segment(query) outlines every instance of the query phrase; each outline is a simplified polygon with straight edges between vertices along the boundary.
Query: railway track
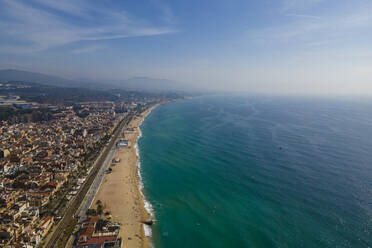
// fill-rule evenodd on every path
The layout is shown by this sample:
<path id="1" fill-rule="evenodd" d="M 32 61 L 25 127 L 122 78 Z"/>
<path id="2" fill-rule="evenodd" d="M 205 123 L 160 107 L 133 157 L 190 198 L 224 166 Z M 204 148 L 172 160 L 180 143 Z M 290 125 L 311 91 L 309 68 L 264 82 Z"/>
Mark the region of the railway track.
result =
<path id="1" fill-rule="evenodd" d="M 77 210 L 78 210 L 93 182 L 96 176 L 104 162 L 106 158 L 118 137 L 125 126 L 129 124 L 130 120 L 133 118 L 134 114 L 130 114 L 123 119 L 116 130 L 111 139 L 110 142 L 101 155 L 96 163 L 95 167 L 91 171 L 80 190 L 76 196 L 69 205 L 66 210 L 63 217 L 58 223 L 54 231 L 50 234 L 51 236 L 47 242 L 44 246 L 46 248 L 52 248 L 56 246 L 64 231 L 66 229 L 73 219 Z"/>

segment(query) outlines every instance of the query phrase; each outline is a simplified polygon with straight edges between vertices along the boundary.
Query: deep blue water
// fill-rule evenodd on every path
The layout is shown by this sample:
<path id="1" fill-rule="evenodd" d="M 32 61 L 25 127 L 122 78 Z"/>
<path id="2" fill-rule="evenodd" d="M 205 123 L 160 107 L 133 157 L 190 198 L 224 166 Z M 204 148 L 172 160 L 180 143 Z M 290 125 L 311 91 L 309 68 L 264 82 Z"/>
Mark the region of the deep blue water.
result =
<path id="1" fill-rule="evenodd" d="M 156 248 L 186 247 L 190 248 L 205 247 L 322 247 L 372 247 L 372 102 L 348 99 L 329 99 L 321 98 L 214 96 L 181 101 L 160 106 L 150 114 L 141 127 L 143 135 L 139 142 L 142 175 L 147 199 L 152 203 L 157 221 L 153 227 L 153 242 Z"/>

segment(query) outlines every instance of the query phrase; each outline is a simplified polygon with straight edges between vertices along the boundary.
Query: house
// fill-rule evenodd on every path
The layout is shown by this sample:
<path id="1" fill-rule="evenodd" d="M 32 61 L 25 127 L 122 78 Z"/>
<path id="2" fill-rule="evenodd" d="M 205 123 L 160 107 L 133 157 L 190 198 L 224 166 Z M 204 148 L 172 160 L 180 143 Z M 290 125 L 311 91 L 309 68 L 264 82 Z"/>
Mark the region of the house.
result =
<path id="1" fill-rule="evenodd" d="M 10 229 L 8 228 L 4 228 L 0 229 L 0 245 L 4 245 L 9 244 L 13 237 L 12 238 L 12 233 Z"/>
<path id="2" fill-rule="evenodd" d="M 46 217 L 41 221 L 39 225 L 39 229 L 43 238 L 44 237 L 48 234 L 49 231 L 52 227 L 54 223 L 54 217 L 52 216 L 48 216 Z"/>
<path id="3" fill-rule="evenodd" d="M 3 193 L 5 194 L 0 194 L 0 208 L 10 208 L 10 207 L 15 201 L 15 197 L 16 193 Z"/>
<path id="4" fill-rule="evenodd" d="M 98 248 L 111 247 L 122 248 L 122 239 L 118 237 L 119 230 L 117 228 L 113 231 L 106 231 L 110 228 L 107 227 L 112 224 L 108 221 L 104 221 L 98 216 L 88 216 L 86 220 L 82 224 L 80 229 L 78 233 L 76 245 L 77 248 Z"/>
<path id="5" fill-rule="evenodd" d="M 52 194 L 57 191 L 60 187 L 61 186 L 58 182 L 54 181 L 51 181 L 46 183 L 40 187 L 40 190 L 47 192 L 52 192 Z"/>
<path id="6" fill-rule="evenodd" d="M 121 139 L 116 143 L 116 147 L 119 148 L 128 147 L 129 143 L 129 141 L 127 140 Z"/>
<path id="7" fill-rule="evenodd" d="M 134 128 L 127 128 L 124 132 L 125 134 L 129 134 L 134 132 L 135 131 Z"/>
<path id="8" fill-rule="evenodd" d="M 78 242 L 76 247 L 79 248 L 95 248 L 114 247 L 118 247 L 118 248 L 122 247 L 121 244 L 121 238 L 119 238 L 116 236 L 105 236 L 101 237 L 93 237 L 88 240 L 82 242 Z"/>
<path id="9" fill-rule="evenodd" d="M 121 161 L 120 158 L 113 158 L 112 161 L 113 164 L 119 163 Z"/>
<path id="10" fill-rule="evenodd" d="M 3 149 L 5 150 L 0 150 L 0 158 L 5 158 L 9 156 L 10 154 L 9 150 L 7 149 Z"/>
<path id="11" fill-rule="evenodd" d="M 88 216 L 86 220 L 82 223 L 81 229 L 80 229 L 78 234 L 79 236 L 78 240 L 78 244 L 81 243 L 86 243 L 92 236 L 95 230 L 96 225 L 99 219 L 99 216 Z"/>
<path id="12" fill-rule="evenodd" d="M 85 178 L 79 178 L 77 181 L 78 186 L 79 185 L 81 185 L 85 182 Z"/>

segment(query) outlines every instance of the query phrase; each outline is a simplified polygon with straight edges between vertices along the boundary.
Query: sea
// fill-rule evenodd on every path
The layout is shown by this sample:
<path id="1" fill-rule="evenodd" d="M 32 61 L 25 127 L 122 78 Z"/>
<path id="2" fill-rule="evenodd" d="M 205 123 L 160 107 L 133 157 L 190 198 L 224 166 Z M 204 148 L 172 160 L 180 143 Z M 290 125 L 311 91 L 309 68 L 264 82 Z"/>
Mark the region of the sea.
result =
<path id="1" fill-rule="evenodd" d="M 141 125 L 142 135 L 138 142 L 141 178 L 144 186 L 143 191 L 156 221 L 152 226 L 152 243 L 155 248 L 207 248 L 234 247 L 271 248 L 321 248 L 372 247 L 372 100 L 365 98 L 348 98 L 238 95 L 206 96 L 161 105 L 152 111 Z"/>

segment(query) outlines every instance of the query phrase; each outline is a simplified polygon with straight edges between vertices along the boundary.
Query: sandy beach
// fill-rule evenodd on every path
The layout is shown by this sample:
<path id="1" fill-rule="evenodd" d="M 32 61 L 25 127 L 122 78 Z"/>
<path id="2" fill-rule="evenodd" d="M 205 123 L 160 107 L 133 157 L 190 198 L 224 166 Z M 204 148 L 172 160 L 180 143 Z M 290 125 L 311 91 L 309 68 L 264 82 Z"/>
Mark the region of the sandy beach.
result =
<path id="1" fill-rule="evenodd" d="M 127 128 L 133 128 L 133 133 L 125 133 L 123 138 L 129 141 L 128 147 L 118 149 L 115 154 L 115 158 L 120 159 L 120 162 L 111 166 L 113 173 L 106 174 L 100 187 L 92 203 L 92 207 L 96 207 L 95 203 L 99 200 L 103 203 L 106 212 L 108 209 L 112 214 L 112 221 L 121 223 L 121 229 L 119 234 L 123 239 L 123 243 L 124 247 L 133 248 L 148 247 L 149 242 L 145 236 L 142 222 L 150 219 L 150 215 L 146 211 L 139 187 L 139 183 L 137 163 L 137 157 L 135 147 L 136 142 L 139 135 L 139 131 L 138 127 L 146 116 L 152 108 L 133 119 L 129 124 Z"/>

